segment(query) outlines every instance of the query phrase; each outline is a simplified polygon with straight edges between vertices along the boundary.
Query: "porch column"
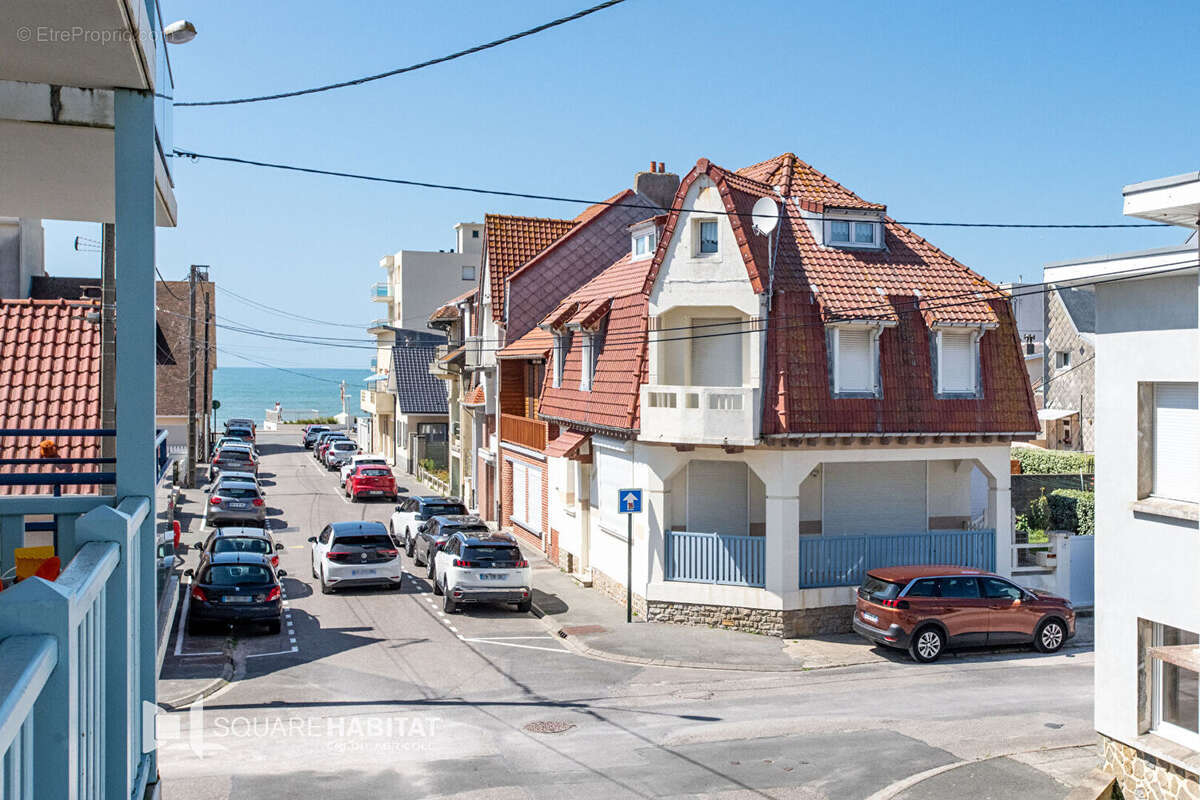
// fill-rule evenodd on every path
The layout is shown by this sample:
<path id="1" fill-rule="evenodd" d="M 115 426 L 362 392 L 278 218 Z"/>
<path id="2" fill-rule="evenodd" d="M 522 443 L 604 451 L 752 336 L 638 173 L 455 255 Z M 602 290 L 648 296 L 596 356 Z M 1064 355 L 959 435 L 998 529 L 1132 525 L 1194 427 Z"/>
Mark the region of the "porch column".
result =
<path id="1" fill-rule="evenodd" d="M 139 567 L 136 583 L 138 618 L 133 630 L 140 655 L 137 666 L 141 700 L 153 703 L 156 699 L 156 656 L 155 491 L 156 323 L 155 300 L 155 172 L 156 154 L 153 93 L 117 88 L 114 93 L 114 167 L 116 266 L 116 494 L 118 502 L 127 497 L 144 497 L 151 505 L 135 539 L 139 554 L 126 553 L 121 556 Z M 152 781 L 157 771 L 153 752 L 147 765 Z M 140 730 L 133 736 L 140 745 Z"/>
<path id="2" fill-rule="evenodd" d="M 996 558 L 995 571 L 1000 575 L 1011 576 L 1013 567 L 1012 561 L 1014 537 L 1010 486 L 1007 474 L 989 481 L 987 518 L 988 526 L 995 530 L 996 544 Z"/>
<path id="3" fill-rule="evenodd" d="M 766 526 L 765 589 L 780 598 L 783 607 L 787 607 L 786 598 L 798 592 L 799 582 L 799 498 L 796 488 L 792 486 L 791 493 L 772 494 L 774 487 L 769 483 L 766 498 Z"/>

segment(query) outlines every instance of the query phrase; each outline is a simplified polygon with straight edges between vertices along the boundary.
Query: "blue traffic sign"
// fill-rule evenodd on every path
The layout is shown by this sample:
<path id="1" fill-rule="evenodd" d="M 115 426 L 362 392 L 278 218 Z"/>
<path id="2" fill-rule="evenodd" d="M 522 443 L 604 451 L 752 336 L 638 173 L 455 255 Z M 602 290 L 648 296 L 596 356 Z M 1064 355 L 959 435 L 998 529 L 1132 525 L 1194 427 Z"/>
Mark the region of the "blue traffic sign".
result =
<path id="1" fill-rule="evenodd" d="M 618 508 L 620 513 L 630 514 L 642 512 L 643 504 L 643 489 L 620 489 L 618 492 Z"/>

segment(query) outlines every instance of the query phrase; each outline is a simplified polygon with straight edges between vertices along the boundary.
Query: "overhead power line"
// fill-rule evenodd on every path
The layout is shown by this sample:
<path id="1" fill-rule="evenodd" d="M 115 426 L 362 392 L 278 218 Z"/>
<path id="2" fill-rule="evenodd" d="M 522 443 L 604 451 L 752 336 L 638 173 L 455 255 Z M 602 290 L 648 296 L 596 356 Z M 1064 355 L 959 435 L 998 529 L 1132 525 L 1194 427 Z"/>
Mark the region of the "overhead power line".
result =
<path id="1" fill-rule="evenodd" d="M 230 156 L 212 155 L 175 148 L 173 155 L 196 160 L 206 160 L 309 174 L 414 187 L 496 196 L 570 203 L 592 206 L 599 205 L 639 208 L 662 212 L 661 208 L 655 205 L 611 200 L 598 200 L 439 183 L 309 167 Z M 1171 227 L 1165 223 L 1012 223 L 990 222 L 916 221 L 893 220 L 895 224 L 910 226 L 1010 229 L 1106 229 Z M 706 209 L 702 212 L 709 215 L 735 216 L 741 218 L 767 217 L 772 215 L 756 215 L 750 212 L 713 211 Z M 674 210 L 689 212 L 696 209 L 679 208 Z"/>
<path id="2" fill-rule="evenodd" d="M 308 317 L 271 306 L 261 302 L 243 296 L 218 285 L 217 290 L 247 304 L 276 314 L 286 318 L 307 322 L 333 326 L 360 329 L 366 326 L 360 325 L 320 320 Z"/>
<path id="3" fill-rule="evenodd" d="M 426 61 L 376 74 L 319 86 L 273 94 L 230 99 L 186 102 L 175 102 L 174 107 L 197 107 L 222 106 L 263 102 L 319 93 L 363 84 L 441 64 L 503 45 L 574 21 L 619 4 L 626 0 L 607 0 L 599 4 L 537 26 L 482 44 Z"/>

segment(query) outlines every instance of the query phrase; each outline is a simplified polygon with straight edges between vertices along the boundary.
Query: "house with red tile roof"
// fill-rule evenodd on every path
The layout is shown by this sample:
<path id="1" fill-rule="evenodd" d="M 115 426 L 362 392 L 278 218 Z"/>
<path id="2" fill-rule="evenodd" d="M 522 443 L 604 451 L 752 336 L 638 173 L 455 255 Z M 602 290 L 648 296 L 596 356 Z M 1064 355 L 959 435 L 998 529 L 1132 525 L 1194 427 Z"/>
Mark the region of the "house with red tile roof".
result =
<path id="1" fill-rule="evenodd" d="M 542 450 L 548 455 L 550 522 L 559 543 L 599 587 L 621 598 L 630 579 L 639 611 L 648 618 L 726 625 L 787 636 L 850 630 L 855 591 L 868 568 L 890 564 L 953 563 L 1011 572 L 1012 535 L 1009 502 L 1009 442 L 1035 435 L 1038 424 L 1010 306 L 998 288 L 887 215 L 886 206 L 860 197 L 789 153 L 738 171 L 701 159 L 680 184 L 669 214 L 643 221 L 622 258 L 560 302 L 533 333 L 509 346 L 550 349 L 537 416 L 557 431 Z M 644 488 L 645 511 L 634 519 L 634 574 L 626 576 L 625 522 L 618 509 L 618 489 Z M 972 508 L 971 480 L 987 483 L 987 507 Z M 639 229 L 653 238 L 651 253 L 637 247 Z"/>
<path id="2" fill-rule="evenodd" d="M 463 360 L 472 373 L 472 391 L 483 387 L 484 405 L 463 404 L 472 413 L 471 441 L 476 443 L 473 486 L 463 488 L 464 499 L 484 517 L 510 529 L 557 560 L 558 554 L 546 500 L 548 483 L 543 447 L 557 435 L 557 427 L 539 418 L 538 408 L 550 339 L 538 326 L 544 316 L 558 306 L 563 296 L 575 290 L 602 271 L 630 248 L 630 226 L 662 211 L 674 195 L 679 178 L 658 165 L 635 176 L 633 186 L 591 206 L 572 220 L 561 220 L 486 214 L 482 265 L 476 303 L 459 311 L 472 317 L 472 337 L 467 340 Z"/>

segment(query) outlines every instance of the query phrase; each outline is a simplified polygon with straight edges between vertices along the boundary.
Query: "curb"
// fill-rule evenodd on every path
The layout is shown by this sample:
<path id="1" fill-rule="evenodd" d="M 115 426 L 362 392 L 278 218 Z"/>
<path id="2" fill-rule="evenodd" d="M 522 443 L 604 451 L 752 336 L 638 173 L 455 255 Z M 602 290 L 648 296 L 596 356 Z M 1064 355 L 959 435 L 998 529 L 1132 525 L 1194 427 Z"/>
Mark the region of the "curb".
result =
<path id="1" fill-rule="evenodd" d="M 235 671 L 234 663 L 231 656 L 227 656 L 227 660 L 222 669 L 221 675 L 202 687 L 179 697 L 168 700 L 158 698 L 157 705 L 168 711 L 178 711 L 212 695 L 226 686 L 233 680 Z"/>

